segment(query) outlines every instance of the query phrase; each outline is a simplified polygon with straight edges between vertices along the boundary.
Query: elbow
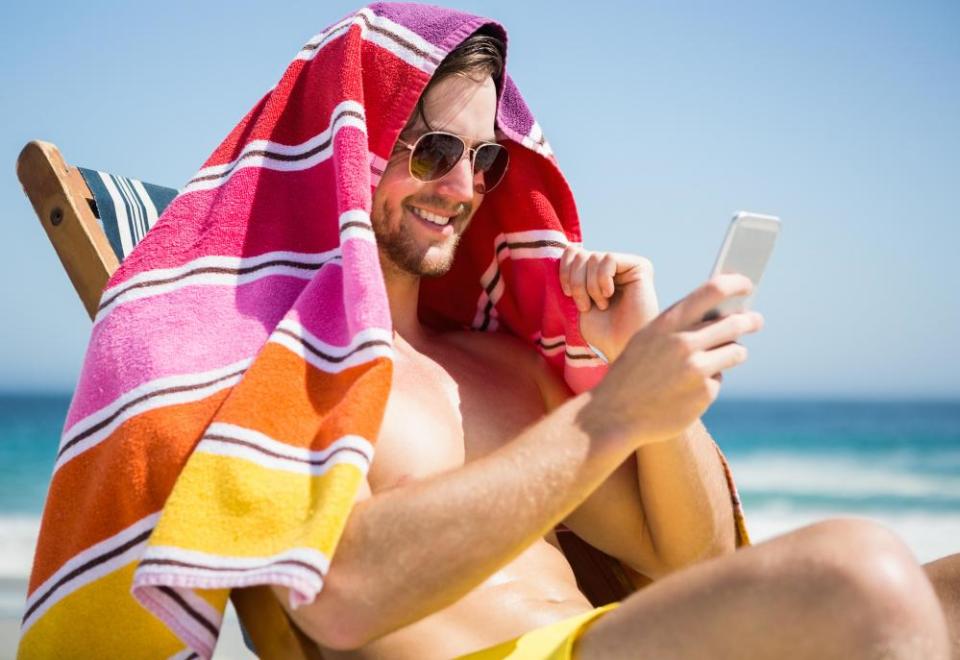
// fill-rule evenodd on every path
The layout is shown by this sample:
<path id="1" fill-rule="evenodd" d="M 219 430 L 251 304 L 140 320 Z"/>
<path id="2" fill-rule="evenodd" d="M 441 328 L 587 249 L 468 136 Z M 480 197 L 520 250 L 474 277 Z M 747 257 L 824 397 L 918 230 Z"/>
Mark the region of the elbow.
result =
<path id="1" fill-rule="evenodd" d="M 369 615 L 369 608 L 364 606 L 358 599 L 345 596 L 343 590 L 328 582 L 312 604 L 301 606 L 294 610 L 285 601 L 284 606 L 294 624 L 315 643 L 324 648 L 336 651 L 353 651 L 361 648 L 378 636 L 373 624 L 375 618 Z"/>
<path id="2" fill-rule="evenodd" d="M 652 579 L 657 580 L 670 574 L 701 562 L 731 554 L 736 551 L 736 534 L 726 534 L 719 528 L 707 537 L 691 538 L 683 543 L 674 542 L 670 547 L 658 547 L 654 545 L 652 554 L 654 559 L 648 561 L 643 573 Z"/>

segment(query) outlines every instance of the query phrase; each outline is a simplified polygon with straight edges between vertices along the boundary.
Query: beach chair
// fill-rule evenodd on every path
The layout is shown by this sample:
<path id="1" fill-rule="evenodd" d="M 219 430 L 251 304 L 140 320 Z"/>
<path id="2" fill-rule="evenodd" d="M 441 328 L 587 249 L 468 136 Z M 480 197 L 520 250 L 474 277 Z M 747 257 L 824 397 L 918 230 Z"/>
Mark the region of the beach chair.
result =
<path id="1" fill-rule="evenodd" d="M 177 190 L 95 170 L 68 165 L 54 144 L 34 140 L 23 148 L 17 162 L 17 175 L 91 320 L 96 316 L 102 291 L 113 272 L 153 225 L 166 206 L 177 194 Z M 643 576 L 625 569 L 621 564 L 581 540 L 568 529 L 557 529 L 558 540 L 575 573 L 579 587 L 595 606 L 621 600 L 650 581 Z M 280 636 L 275 632 L 287 627 L 277 625 L 287 616 L 278 603 L 266 612 L 253 591 L 267 586 L 232 591 L 231 598 L 248 639 L 263 657 L 321 657 L 312 643 L 295 629 L 293 635 Z"/>

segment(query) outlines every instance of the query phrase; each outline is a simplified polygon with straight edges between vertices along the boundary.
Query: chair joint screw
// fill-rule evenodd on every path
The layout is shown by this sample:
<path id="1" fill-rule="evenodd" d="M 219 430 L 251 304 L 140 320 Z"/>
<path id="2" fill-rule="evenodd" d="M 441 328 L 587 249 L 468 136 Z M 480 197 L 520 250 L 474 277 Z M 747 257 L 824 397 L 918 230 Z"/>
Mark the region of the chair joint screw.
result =
<path id="1" fill-rule="evenodd" d="M 50 221 L 53 226 L 58 226 L 62 222 L 63 218 L 63 210 L 59 207 L 55 207 L 50 214 Z"/>

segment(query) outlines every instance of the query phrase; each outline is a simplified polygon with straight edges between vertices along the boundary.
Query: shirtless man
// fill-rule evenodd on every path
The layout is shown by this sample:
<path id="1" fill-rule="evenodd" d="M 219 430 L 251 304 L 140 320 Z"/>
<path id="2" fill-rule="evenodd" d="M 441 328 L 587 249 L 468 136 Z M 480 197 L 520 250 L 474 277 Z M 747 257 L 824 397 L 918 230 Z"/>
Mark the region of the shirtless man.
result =
<path id="1" fill-rule="evenodd" d="M 703 325 L 699 319 L 721 299 L 749 292 L 750 282 L 736 275 L 715 278 L 660 315 L 649 263 L 640 258 L 567 249 L 560 264 L 561 284 L 580 306 L 583 335 L 612 361 L 607 376 L 594 390 L 574 397 L 531 348 L 501 333 L 436 333 L 417 320 L 419 279 L 448 271 L 459 239 L 481 201 L 469 157 L 438 181 L 422 182 L 409 175 L 409 150 L 399 144 L 374 194 L 373 216 L 394 326 L 394 382 L 368 481 L 349 519 L 324 588 L 314 603 L 288 613 L 330 658 L 449 658 L 488 647 L 591 609 L 550 532 L 561 521 L 587 541 L 657 581 L 594 622 L 575 643 L 578 658 L 776 658 L 949 658 L 948 619 L 957 624 L 957 555 L 923 569 L 893 534 L 864 521 L 838 520 L 818 524 L 736 552 L 730 498 L 717 454 L 698 418 L 717 396 L 721 371 L 745 361 L 746 352 L 735 340 L 761 327 L 760 315 L 745 312 Z M 443 129 L 474 143 L 495 140 L 496 78 L 502 66 L 488 44 L 473 49 L 489 53 L 437 72 L 402 137 L 409 144 L 425 131 Z M 416 214 L 424 211 L 453 218 L 454 234 L 448 238 Z M 281 604 L 290 602 L 284 588 L 274 587 Z"/>

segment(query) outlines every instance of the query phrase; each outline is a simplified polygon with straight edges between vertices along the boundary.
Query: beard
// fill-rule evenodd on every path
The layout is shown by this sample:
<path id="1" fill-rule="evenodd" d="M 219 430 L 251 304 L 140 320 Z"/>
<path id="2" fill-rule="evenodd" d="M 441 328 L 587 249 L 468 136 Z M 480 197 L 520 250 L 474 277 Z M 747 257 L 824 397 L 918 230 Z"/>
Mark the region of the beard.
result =
<path id="1" fill-rule="evenodd" d="M 371 221 L 380 254 L 398 270 L 419 277 L 440 277 L 451 269 L 462 232 L 455 231 L 450 238 L 441 243 L 429 242 L 419 243 L 416 238 L 417 234 L 416 228 L 409 226 L 413 221 L 409 220 L 404 205 L 396 209 L 382 208 L 379 213 L 375 210 L 371 217 Z M 462 223 L 464 218 L 469 218 L 469 209 L 452 219 L 450 223 Z M 391 222 L 389 218 L 398 218 L 397 222 Z"/>

